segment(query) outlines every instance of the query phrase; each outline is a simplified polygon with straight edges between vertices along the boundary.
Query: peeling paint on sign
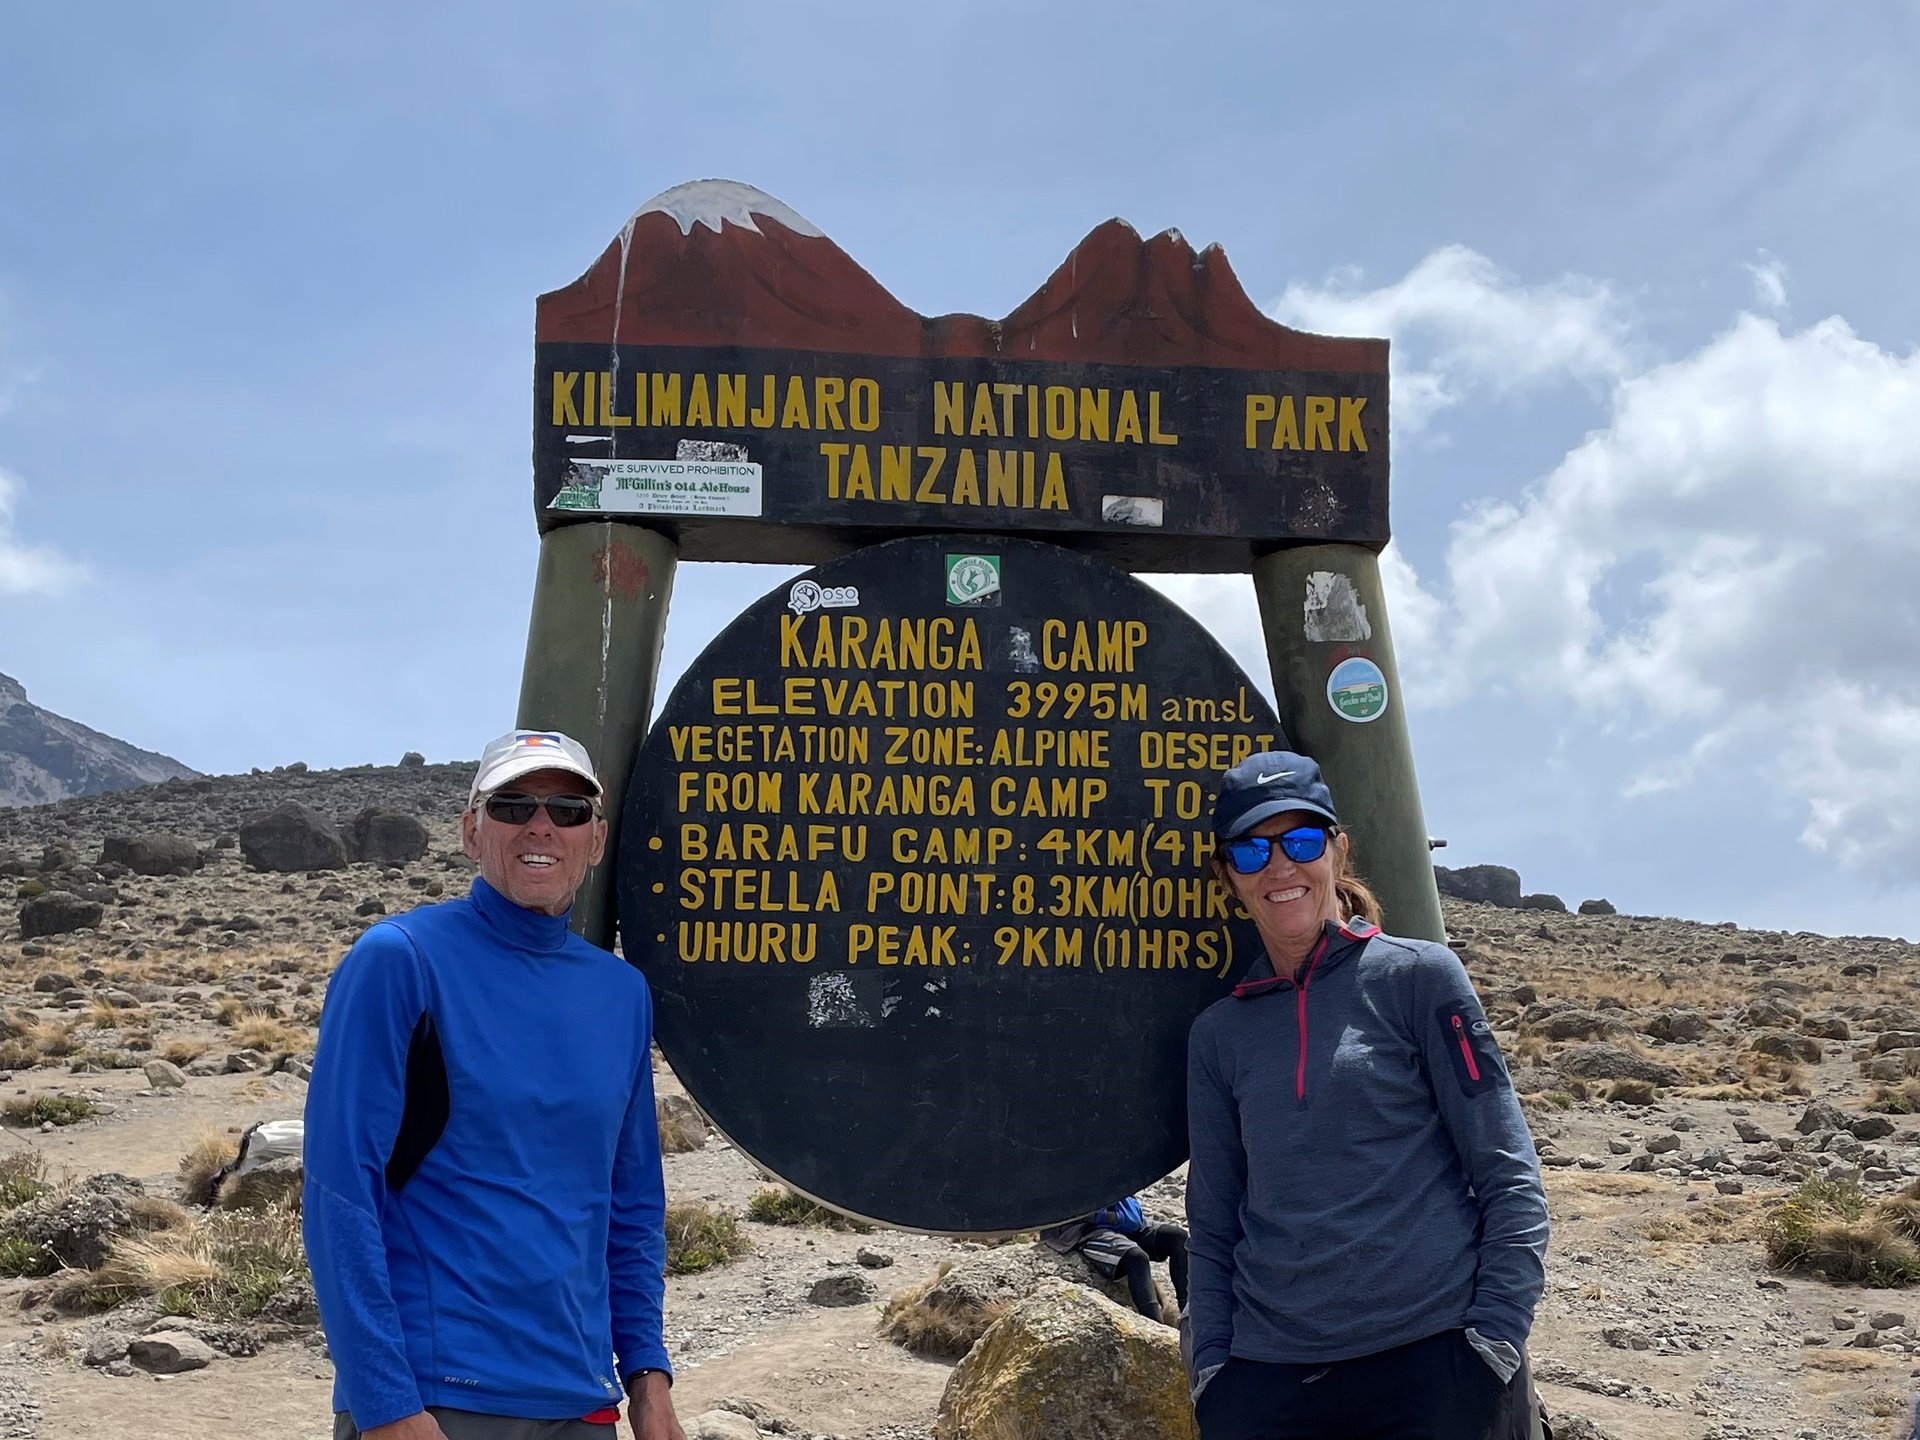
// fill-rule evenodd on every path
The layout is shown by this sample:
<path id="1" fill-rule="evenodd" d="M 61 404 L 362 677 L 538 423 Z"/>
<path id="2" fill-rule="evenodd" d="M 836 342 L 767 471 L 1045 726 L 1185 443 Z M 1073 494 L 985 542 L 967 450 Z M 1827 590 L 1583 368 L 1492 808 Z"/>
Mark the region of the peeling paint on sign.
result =
<path id="1" fill-rule="evenodd" d="M 1332 571 L 1316 571 L 1308 574 L 1304 610 L 1304 631 L 1306 640 L 1321 643 L 1349 643 L 1371 639 L 1372 631 L 1364 604 L 1360 600 L 1349 577 Z"/>

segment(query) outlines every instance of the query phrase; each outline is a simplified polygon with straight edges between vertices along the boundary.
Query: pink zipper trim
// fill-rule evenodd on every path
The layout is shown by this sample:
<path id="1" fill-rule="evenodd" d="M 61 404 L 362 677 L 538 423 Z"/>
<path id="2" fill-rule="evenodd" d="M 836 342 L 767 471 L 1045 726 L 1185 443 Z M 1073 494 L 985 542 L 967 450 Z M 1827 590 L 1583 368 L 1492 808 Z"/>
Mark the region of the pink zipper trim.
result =
<path id="1" fill-rule="evenodd" d="M 1298 1056 L 1296 1072 L 1296 1099 L 1304 1102 L 1309 1033 L 1307 1009 L 1307 990 L 1318 962 L 1327 948 L 1327 940 L 1324 934 L 1311 955 L 1297 991 L 1298 1045 Z"/>
<path id="2" fill-rule="evenodd" d="M 1481 1078 L 1480 1071 L 1471 1049 L 1462 1019 L 1457 1014 L 1452 1017 L 1452 1023 L 1471 1081 L 1478 1082 Z"/>

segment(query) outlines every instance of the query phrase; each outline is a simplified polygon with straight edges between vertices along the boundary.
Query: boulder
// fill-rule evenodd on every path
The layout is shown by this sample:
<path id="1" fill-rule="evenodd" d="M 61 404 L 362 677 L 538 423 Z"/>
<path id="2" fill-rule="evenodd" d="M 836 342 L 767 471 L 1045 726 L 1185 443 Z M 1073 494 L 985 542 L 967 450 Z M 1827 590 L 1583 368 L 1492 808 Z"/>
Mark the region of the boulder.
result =
<path id="1" fill-rule="evenodd" d="M 52 891 L 31 899 L 21 906 L 19 913 L 21 939 L 26 940 L 64 934 L 97 927 L 104 916 L 104 905 L 100 901 L 87 899 L 64 891 Z"/>
<path id="2" fill-rule="evenodd" d="M 200 849 L 193 841 L 162 833 L 148 833 L 108 835 L 103 841 L 100 859 L 101 864 L 119 864 L 138 874 L 146 876 L 178 876 L 191 874 L 202 866 Z"/>
<path id="3" fill-rule="evenodd" d="M 349 862 L 344 840 L 332 823 L 312 809 L 288 800 L 271 810 L 250 815 L 240 825 L 239 842 L 243 856 L 257 870 L 276 872 L 295 872 L 341 869 Z"/>
<path id="4" fill-rule="evenodd" d="M 350 856 L 356 861 L 386 866 L 399 866 L 411 863 L 426 853 L 430 839 L 427 827 L 417 816 L 379 807 L 371 806 L 360 811 L 351 821 L 346 833 Z"/>
<path id="5" fill-rule="evenodd" d="M 684 1428 L 687 1440 L 760 1440 L 760 1431 L 753 1421 L 729 1410 L 712 1409 L 693 1416 L 686 1423 Z"/>
<path id="6" fill-rule="evenodd" d="M 1585 1080 L 1643 1080 L 1656 1085 L 1671 1086 L 1681 1084 L 1684 1077 L 1677 1069 L 1640 1056 L 1631 1051 L 1610 1043 L 1598 1042 L 1569 1048 L 1554 1058 L 1554 1068 L 1564 1075 Z"/>
<path id="7" fill-rule="evenodd" d="M 1815 1101 L 1808 1104 L 1802 1111 L 1795 1124 L 1796 1133 L 1809 1135 L 1824 1131 L 1834 1131 L 1848 1128 L 1850 1116 L 1833 1104 L 1823 1101 Z"/>
<path id="8" fill-rule="evenodd" d="M 404 753 L 398 763 L 400 768 L 419 768 L 425 765 L 425 757 L 419 752 L 410 750 Z"/>
<path id="9" fill-rule="evenodd" d="M 1007 1309 L 1052 1280 L 1099 1287 L 1102 1283 L 1079 1254 L 1061 1255 L 1038 1242 L 1004 1245 L 969 1254 L 927 1284 L 896 1293 L 888 1303 L 879 1328 L 882 1336 L 918 1353 L 959 1359 Z M 1123 1282 L 1114 1282 L 1108 1291 L 1110 1298 L 1123 1303 L 1128 1292 Z M 1164 1313 L 1177 1313 L 1162 1290 L 1161 1301 Z"/>
<path id="10" fill-rule="evenodd" d="M 1769 1028 L 1777 1029 L 1796 1024 L 1803 1018 L 1803 1011 L 1797 1006 L 1775 995 L 1763 995 L 1748 1005 L 1741 1015 L 1741 1023 L 1747 1026 L 1764 1029 Z"/>
<path id="11" fill-rule="evenodd" d="M 1747 1048 L 1751 1051 L 1790 1061 L 1812 1064 L 1818 1064 L 1822 1055 L 1822 1048 L 1818 1041 L 1810 1037 L 1782 1030 L 1765 1030 L 1751 1040 Z"/>
<path id="12" fill-rule="evenodd" d="M 1454 869 L 1435 865 L 1436 884 L 1441 894 L 1452 898 L 1510 908 L 1519 908 L 1521 903 L 1520 881 L 1517 872 L 1509 868 L 1495 865 L 1479 865 Z"/>
<path id="13" fill-rule="evenodd" d="M 1008 1311 L 956 1367 L 944 1390 L 932 1432 L 935 1440 L 1007 1440 L 1011 1437 L 1043 1436 L 1050 1440 L 1196 1440 L 1197 1431 L 1176 1332 L 1102 1298 L 1084 1286 L 1054 1281 Z"/>
<path id="14" fill-rule="evenodd" d="M 1615 906 L 1602 897 L 1582 901 L 1577 908 L 1580 915 L 1589 916 L 1609 916 L 1618 914 Z"/>
<path id="15" fill-rule="evenodd" d="M 1642 1017 L 1638 1028 L 1645 1034 L 1668 1043 L 1693 1043 L 1704 1040 L 1712 1033 L 1712 1026 L 1701 1012 L 1688 1008 L 1669 1008 Z"/>
<path id="16" fill-rule="evenodd" d="M 1547 892 L 1539 892 L 1521 896 L 1518 908 L 1529 910 L 1540 910 L 1563 914 L 1568 913 L 1568 908 L 1560 897 Z"/>
<path id="17" fill-rule="evenodd" d="M 295 1155 L 270 1160 L 224 1182 L 217 1198 L 221 1209 L 263 1209 L 271 1205 L 297 1209 L 300 1205 L 304 1176 L 302 1159 Z"/>
<path id="18" fill-rule="evenodd" d="M 163 1059 L 155 1058 L 145 1062 L 143 1069 L 149 1086 L 156 1090 L 171 1090 L 185 1087 L 188 1083 L 187 1076 L 177 1065 Z"/>
<path id="19" fill-rule="evenodd" d="M 215 1352 L 207 1342 L 183 1331 L 168 1330 L 151 1333 L 132 1340 L 128 1347 L 128 1358 L 139 1368 L 155 1374 L 174 1374 L 204 1368 L 212 1363 Z"/>
<path id="20" fill-rule="evenodd" d="M 1851 1023 L 1842 1016 L 1828 1012 L 1806 1016 L 1799 1026 L 1802 1033 L 1817 1039 L 1844 1041 L 1852 1040 Z"/>
<path id="21" fill-rule="evenodd" d="M 1536 1028 L 1547 1040 L 1557 1041 L 1598 1039 L 1603 1036 L 1625 1032 L 1628 1027 L 1618 1019 L 1589 1011 L 1575 1009 L 1558 1012 L 1548 1017 Z"/>
<path id="22" fill-rule="evenodd" d="M 134 1223 L 128 1200 L 145 1192 L 139 1182 L 123 1174 L 108 1172 L 90 1176 L 74 1187 L 49 1190 L 26 1201 L 0 1219 L 0 1239 L 15 1240 L 37 1248 L 59 1264 L 78 1269 L 95 1269 L 106 1260 L 114 1237 L 128 1232 Z"/>
<path id="23" fill-rule="evenodd" d="M 807 1297 L 810 1304 L 827 1307 L 841 1307 L 866 1304 L 875 1298 L 876 1292 L 874 1285 L 865 1275 L 857 1271 L 838 1271 L 819 1278 L 810 1286 Z"/>

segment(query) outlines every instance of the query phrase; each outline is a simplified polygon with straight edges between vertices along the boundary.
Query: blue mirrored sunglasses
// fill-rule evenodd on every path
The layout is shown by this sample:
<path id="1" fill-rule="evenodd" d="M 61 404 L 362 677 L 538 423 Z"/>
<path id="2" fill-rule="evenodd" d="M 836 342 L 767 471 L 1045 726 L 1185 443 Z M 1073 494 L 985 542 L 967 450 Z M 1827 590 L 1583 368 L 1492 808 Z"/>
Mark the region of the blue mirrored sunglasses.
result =
<path id="1" fill-rule="evenodd" d="M 1276 837 L 1252 836 L 1226 841 L 1223 848 L 1228 862 L 1235 872 L 1246 875 L 1257 874 L 1269 866 L 1275 842 L 1288 859 L 1298 864 L 1305 864 L 1318 859 L 1324 854 L 1332 832 L 1328 827 L 1304 826 L 1287 831 Z"/>

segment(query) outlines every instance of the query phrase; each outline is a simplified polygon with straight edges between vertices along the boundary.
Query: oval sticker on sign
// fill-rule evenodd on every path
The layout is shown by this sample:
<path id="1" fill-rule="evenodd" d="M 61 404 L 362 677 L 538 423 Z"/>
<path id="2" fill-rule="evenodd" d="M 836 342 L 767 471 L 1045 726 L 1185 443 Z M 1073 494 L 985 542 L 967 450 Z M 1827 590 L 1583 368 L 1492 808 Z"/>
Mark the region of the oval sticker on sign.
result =
<path id="1" fill-rule="evenodd" d="M 1383 672 L 1375 662 L 1363 656 L 1355 656 L 1340 662 L 1330 673 L 1327 685 L 1328 701 L 1333 710 L 1344 719 L 1357 723 L 1371 722 L 1385 712 L 1388 702 L 1388 690 Z"/>

